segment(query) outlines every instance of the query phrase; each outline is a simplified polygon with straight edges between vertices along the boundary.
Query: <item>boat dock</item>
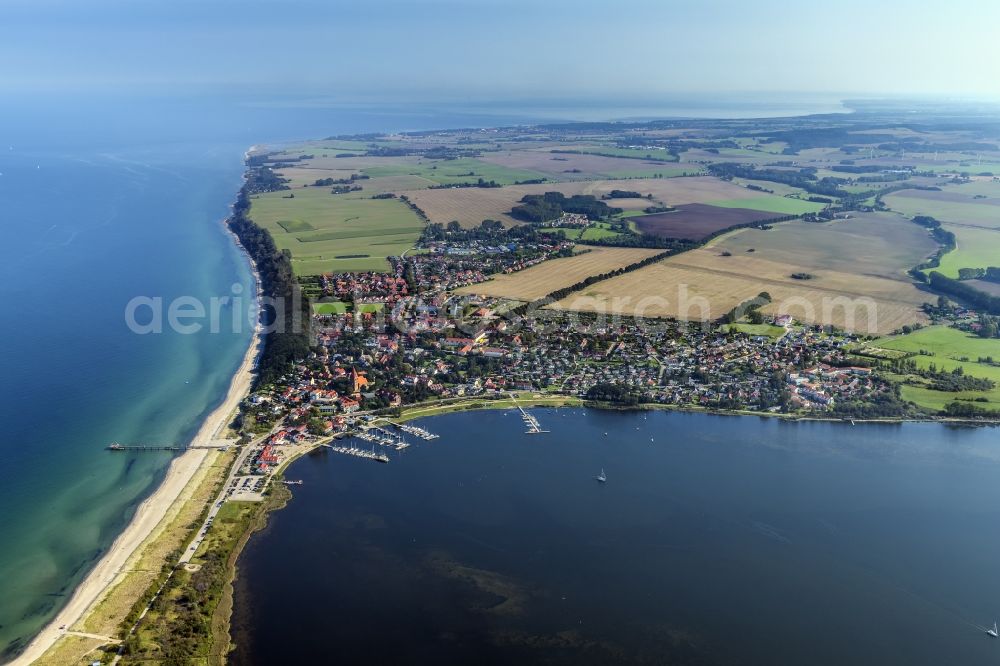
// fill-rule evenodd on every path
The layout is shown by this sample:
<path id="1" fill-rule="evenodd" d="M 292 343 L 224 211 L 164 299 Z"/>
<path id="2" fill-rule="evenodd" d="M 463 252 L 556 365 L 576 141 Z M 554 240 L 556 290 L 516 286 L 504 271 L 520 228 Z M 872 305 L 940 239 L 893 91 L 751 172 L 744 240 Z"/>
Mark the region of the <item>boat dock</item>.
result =
<path id="1" fill-rule="evenodd" d="M 337 446 L 325 443 L 320 445 L 336 452 L 361 458 L 372 460 L 383 463 L 387 463 L 391 460 L 385 453 L 378 453 L 353 446 Z"/>
<path id="2" fill-rule="evenodd" d="M 518 404 L 514 394 L 510 393 L 511 400 L 520 412 L 522 419 L 527 427 L 526 434 L 539 434 L 549 432 L 549 431 L 541 429 L 538 419 L 533 415 L 528 412 Z"/>
<path id="3" fill-rule="evenodd" d="M 353 436 L 367 442 L 394 448 L 399 451 L 404 450 L 410 446 L 409 443 L 405 442 L 402 438 L 380 428 L 372 426 L 366 430 L 360 430 L 354 433 Z"/>
<path id="4" fill-rule="evenodd" d="M 389 422 L 390 424 L 404 432 L 425 440 L 431 440 L 436 439 L 440 436 L 430 432 L 423 428 L 416 426 L 403 423 L 397 423 Z"/>

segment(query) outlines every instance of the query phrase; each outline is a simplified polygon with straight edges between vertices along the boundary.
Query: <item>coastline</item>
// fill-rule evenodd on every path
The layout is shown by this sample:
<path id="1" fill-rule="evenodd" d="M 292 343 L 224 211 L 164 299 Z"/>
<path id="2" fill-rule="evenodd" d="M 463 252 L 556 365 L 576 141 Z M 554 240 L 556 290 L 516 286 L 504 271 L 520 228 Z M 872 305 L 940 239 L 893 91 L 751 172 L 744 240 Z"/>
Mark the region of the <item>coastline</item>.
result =
<path id="1" fill-rule="evenodd" d="M 259 355 L 263 347 L 262 327 L 258 320 L 246 351 L 231 380 L 224 399 L 205 419 L 188 444 L 189 448 L 172 460 L 163 479 L 153 492 L 141 503 L 130 521 L 93 568 L 74 590 L 68 602 L 41 630 L 9 664 L 13 666 L 26 666 L 38 660 L 91 611 L 117 584 L 125 573 L 124 567 L 164 522 L 172 507 L 195 479 L 211 449 L 211 444 L 230 422 L 240 403 L 250 392 Z M 260 303 L 261 283 L 256 264 L 236 236 L 227 226 L 226 230 L 249 263 L 255 285 L 256 303 Z"/>

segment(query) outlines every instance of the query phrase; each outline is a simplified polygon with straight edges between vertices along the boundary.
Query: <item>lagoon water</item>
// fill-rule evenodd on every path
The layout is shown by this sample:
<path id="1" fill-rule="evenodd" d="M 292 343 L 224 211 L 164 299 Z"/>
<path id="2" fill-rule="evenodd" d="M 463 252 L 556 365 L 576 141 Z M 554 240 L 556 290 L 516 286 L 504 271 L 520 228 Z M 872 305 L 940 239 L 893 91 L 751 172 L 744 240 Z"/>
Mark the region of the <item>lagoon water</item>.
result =
<path id="1" fill-rule="evenodd" d="M 593 104 L 561 109 L 524 103 L 501 105 L 355 105 L 330 99 L 200 96 L 150 98 L 42 94 L 0 98 L 0 222 L 4 252 L 0 267 L 0 416 L 4 457 L 0 472 L 0 661 L 19 649 L 67 599 L 73 588 L 105 550 L 164 473 L 171 456 L 155 454 L 130 457 L 101 450 L 110 441 L 183 444 L 221 397 L 249 340 L 249 326 L 216 334 L 138 336 L 125 325 L 124 310 L 132 297 L 229 296 L 237 284 L 246 296 L 253 285 L 248 266 L 220 225 L 240 185 L 243 152 L 249 145 L 344 133 L 500 125 L 536 120 L 613 118 L 625 113 L 647 115 L 698 115 L 711 106 L 711 100 L 616 110 Z M 839 111 L 831 101 L 779 104 L 769 101 L 719 107 L 716 116 Z"/>
<path id="2" fill-rule="evenodd" d="M 321 450 L 292 464 L 286 477 L 303 480 L 288 506 L 272 515 L 268 527 L 252 539 L 241 558 L 234 620 L 235 664 L 300 663 L 387 664 L 543 663 L 562 664 L 986 664 L 1000 661 L 1000 644 L 983 633 L 1000 614 L 1000 483 L 1000 440 L 995 429 L 951 428 L 936 424 L 860 425 L 671 413 L 636 413 L 534 409 L 549 434 L 527 435 L 516 412 L 456 413 L 420 422 L 442 438 L 417 444 L 385 466 Z M 604 467 L 607 484 L 594 480 Z"/>

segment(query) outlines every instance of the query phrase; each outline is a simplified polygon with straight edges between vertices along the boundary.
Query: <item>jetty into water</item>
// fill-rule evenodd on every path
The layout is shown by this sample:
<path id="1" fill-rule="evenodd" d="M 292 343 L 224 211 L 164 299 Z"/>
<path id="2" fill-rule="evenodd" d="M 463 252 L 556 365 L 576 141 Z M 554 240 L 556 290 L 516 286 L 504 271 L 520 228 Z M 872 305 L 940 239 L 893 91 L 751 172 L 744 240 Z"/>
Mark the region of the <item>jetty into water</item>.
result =
<path id="1" fill-rule="evenodd" d="M 181 451 L 186 449 L 187 447 L 168 445 L 138 444 L 125 445 L 115 442 L 113 442 L 106 447 L 107 450 L 114 451 Z"/>
<path id="2" fill-rule="evenodd" d="M 387 454 L 381 453 L 377 453 L 373 450 L 369 451 L 355 446 L 337 446 L 325 443 L 321 445 L 335 452 L 356 457 L 372 460 L 383 463 L 388 463 L 390 460 Z"/>
<path id="3" fill-rule="evenodd" d="M 394 423 L 390 421 L 389 423 L 404 432 L 425 440 L 432 440 L 438 438 L 439 435 L 434 434 L 423 428 L 416 426 L 403 423 Z"/>
<path id="4" fill-rule="evenodd" d="M 527 427 L 526 434 L 539 434 L 548 432 L 550 431 L 541 429 L 538 419 L 533 415 L 528 412 L 518 403 L 514 394 L 510 393 L 511 400 L 520 412 L 522 419 Z"/>
<path id="5" fill-rule="evenodd" d="M 221 445 L 185 446 L 154 444 L 148 444 L 142 443 L 125 445 L 117 442 L 113 442 L 104 448 L 109 451 L 128 452 L 145 452 L 168 451 L 185 451 L 191 449 L 207 449 L 226 450 L 229 444 Z"/>
<path id="6" fill-rule="evenodd" d="M 411 445 L 404 441 L 401 437 L 377 427 L 371 427 L 366 430 L 360 430 L 354 433 L 353 436 L 367 442 L 393 448 L 399 451 L 405 450 Z"/>

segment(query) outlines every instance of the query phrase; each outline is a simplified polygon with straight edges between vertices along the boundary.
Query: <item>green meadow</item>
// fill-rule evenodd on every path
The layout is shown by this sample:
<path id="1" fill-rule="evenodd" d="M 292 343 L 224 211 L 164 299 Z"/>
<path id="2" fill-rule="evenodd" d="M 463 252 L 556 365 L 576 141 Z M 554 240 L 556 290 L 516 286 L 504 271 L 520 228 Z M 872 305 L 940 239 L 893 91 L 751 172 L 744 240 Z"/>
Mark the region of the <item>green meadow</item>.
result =
<path id="1" fill-rule="evenodd" d="M 297 275 L 314 275 L 327 272 L 377 270 L 384 270 L 390 267 L 385 257 L 397 255 L 414 246 L 423 228 L 423 221 L 399 199 L 380 199 L 362 198 L 356 195 L 333 195 L 328 188 L 303 188 L 294 190 L 294 198 L 288 198 L 289 191 L 272 192 L 251 197 L 250 217 L 257 223 L 270 231 L 278 248 L 290 250 L 292 257 L 292 265 Z"/>
<path id="2" fill-rule="evenodd" d="M 998 385 L 988 391 L 974 391 L 952 392 L 936 391 L 924 386 L 912 386 L 904 384 L 901 388 L 904 399 L 911 400 L 921 406 L 933 410 L 941 410 L 948 403 L 960 398 L 964 400 L 985 398 L 988 402 L 976 402 L 976 406 L 993 410 L 1000 409 L 1000 367 L 976 361 L 981 358 L 991 357 L 1000 362 L 1000 339 L 983 339 L 946 326 L 931 326 L 903 335 L 879 339 L 872 343 L 873 347 L 907 352 L 920 368 L 927 369 L 932 363 L 940 370 L 951 371 L 960 366 L 966 375 L 993 380 Z M 924 381 L 919 378 L 913 377 L 918 381 Z"/>
<path id="3" fill-rule="evenodd" d="M 658 177 L 667 178 L 698 175 L 704 173 L 698 165 L 676 166 L 665 165 L 641 169 L 615 170 L 606 172 L 599 174 L 610 179 L 623 179 L 654 178 Z"/>
<path id="4" fill-rule="evenodd" d="M 616 237 L 622 235 L 610 229 L 610 226 L 605 223 L 598 223 L 594 225 L 583 229 L 581 234 L 577 238 L 581 240 L 596 240 L 606 238 Z"/>
<path id="5" fill-rule="evenodd" d="M 1000 193 L 1000 188 L 995 183 L 983 182 L 945 188 L 946 193 L 964 195 L 961 200 L 955 201 L 906 196 L 906 191 L 883 196 L 884 203 L 894 210 L 908 216 L 929 215 L 944 223 L 943 227 L 955 235 L 956 249 L 944 255 L 937 270 L 948 277 L 957 278 L 961 268 L 982 268 L 1000 264 L 1000 206 L 989 203 L 983 203 L 973 197 L 977 195 L 993 197 Z"/>
<path id="6" fill-rule="evenodd" d="M 972 175 L 976 175 L 982 173 L 988 173 L 1000 175 L 1000 162 L 969 160 L 956 163 L 950 163 L 942 165 L 938 164 L 931 164 L 923 166 L 920 168 L 939 173 L 966 173 Z"/>
<path id="7" fill-rule="evenodd" d="M 786 333 L 785 328 L 769 324 L 734 323 L 721 326 L 719 329 L 721 333 L 734 332 L 738 332 L 753 336 L 766 336 L 775 339 L 779 338 Z"/>
<path id="8" fill-rule="evenodd" d="M 530 170 L 516 169 L 484 162 L 473 158 L 461 158 L 450 160 L 430 160 L 424 159 L 415 164 L 406 164 L 375 166 L 362 169 L 363 173 L 373 178 L 388 176 L 418 176 L 438 184 L 447 185 L 475 182 L 480 178 L 487 182 L 494 181 L 502 185 L 511 185 L 520 182 L 547 178 L 546 174 Z"/>
<path id="9" fill-rule="evenodd" d="M 374 313 L 384 309 L 384 303 L 357 303 L 352 306 L 351 304 L 339 301 L 330 301 L 326 302 L 316 302 L 312 303 L 312 310 L 314 314 L 322 315 L 337 314 L 343 314 L 349 311 L 353 310 L 359 313 Z"/>
<path id="10" fill-rule="evenodd" d="M 978 226 L 1000 229 L 1000 206 L 986 203 L 978 203 L 970 196 L 967 200 L 961 201 L 939 200 L 918 197 L 906 196 L 905 191 L 884 196 L 883 200 L 891 209 L 911 217 L 915 215 L 928 215 L 941 221 L 959 224 L 970 224 Z M 950 193 L 956 190 L 945 190 Z"/>
<path id="11" fill-rule="evenodd" d="M 603 155 L 604 156 L 659 160 L 666 162 L 675 162 L 677 161 L 673 155 L 665 150 L 621 148 L 614 146 L 575 146 L 569 150 L 582 153 Z"/>
<path id="12" fill-rule="evenodd" d="M 742 208 L 782 214 L 797 215 L 812 212 L 818 212 L 824 208 L 824 204 L 811 202 L 792 198 L 774 195 L 715 201 L 711 201 L 711 205 L 727 208 Z"/>
<path id="13" fill-rule="evenodd" d="M 313 313 L 319 315 L 342 314 L 348 311 L 349 305 L 346 303 L 337 301 L 339 302 L 312 302 L 312 309 Z"/>
<path id="14" fill-rule="evenodd" d="M 930 270 L 936 270 L 949 277 L 958 278 L 960 268 L 982 268 L 1000 265 L 1000 230 L 994 230 L 945 224 L 944 228 L 956 235 L 956 249 L 944 255 L 941 259 L 939 268 Z"/>

